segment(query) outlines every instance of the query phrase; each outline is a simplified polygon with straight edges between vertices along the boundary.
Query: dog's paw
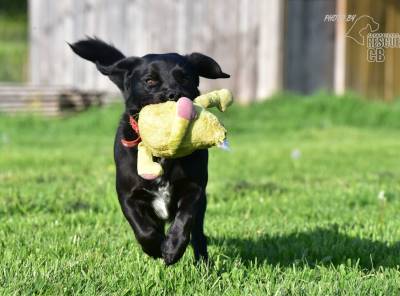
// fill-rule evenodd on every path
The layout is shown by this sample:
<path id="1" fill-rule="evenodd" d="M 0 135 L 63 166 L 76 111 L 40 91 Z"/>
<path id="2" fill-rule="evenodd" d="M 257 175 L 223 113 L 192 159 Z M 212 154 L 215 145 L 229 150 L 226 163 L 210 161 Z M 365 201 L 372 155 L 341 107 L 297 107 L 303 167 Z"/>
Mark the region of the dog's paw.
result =
<path id="1" fill-rule="evenodd" d="M 162 243 L 161 248 L 162 256 L 166 265 L 171 265 L 177 262 L 183 255 L 185 251 L 188 244 L 189 239 L 187 238 L 174 238 L 170 236 Z"/>
<path id="2" fill-rule="evenodd" d="M 169 266 L 172 265 L 178 261 L 175 257 L 174 254 L 168 253 L 163 253 L 163 258 L 165 265 Z"/>
<path id="3" fill-rule="evenodd" d="M 162 257 L 166 265 L 171 265 L 177 262 L 178 260 L 176 252 L 173 247 L 170 241 L 169 240 L 165 240 L 162 244 L 161 247 Z"/>

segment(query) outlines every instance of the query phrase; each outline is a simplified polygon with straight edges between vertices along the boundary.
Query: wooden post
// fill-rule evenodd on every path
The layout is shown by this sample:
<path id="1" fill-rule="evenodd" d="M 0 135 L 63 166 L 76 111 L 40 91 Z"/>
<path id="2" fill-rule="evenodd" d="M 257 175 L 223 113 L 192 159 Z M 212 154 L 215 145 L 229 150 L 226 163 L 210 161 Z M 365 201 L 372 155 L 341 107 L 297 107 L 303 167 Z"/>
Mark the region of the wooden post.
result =
<path id="1" fill-rule="evenodd" d="M 261 1 L 259 9 L 259 37 L 257 60 L 257 89 L 255 96 L 257 100 L 262 100 L 280 90 L 281 90 L 283 81 L 282 82 L 283 48 L 284 20 L 284 1 L 278 0 L 271 0 L 269 1 Z"/>
<path id="2" fill-rule="evenodd" d="M 337 23 L 336 27 L 335 38 L 335 45 L 334 68 L 334 92 L 339 95 L 343 94 L 345 92 L 346 70 L 346 23 L 344 19 L 340 18 Z M 337 0 L 336 5 L 336 13 L 339 15 L 346 15 L 347 0 Z"/>

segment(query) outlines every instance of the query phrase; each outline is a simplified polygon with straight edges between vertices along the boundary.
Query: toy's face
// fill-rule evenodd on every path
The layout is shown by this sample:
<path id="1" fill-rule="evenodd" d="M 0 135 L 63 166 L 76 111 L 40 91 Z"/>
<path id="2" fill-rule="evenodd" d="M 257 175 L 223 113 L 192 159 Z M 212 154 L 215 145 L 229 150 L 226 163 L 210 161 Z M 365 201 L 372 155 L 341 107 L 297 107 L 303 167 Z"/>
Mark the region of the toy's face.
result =
<path id="1" fill-rule="evenodd" d="M 132 113 L 137 112 L 143 107 L 149 104 L 155 104 L 171 100 L 176 101 L 181 97 L 187 97 L 193 99 L 199 95 L 198 87 L 199 77 L 192 65 L 188 62 L 186 58 L 177 54 L 153 54 L 142 57 L 140 62 L 132 71 L 126 79 L 125 86 L 128 90 L 127 92 L 126 105 L 127 109 Z"/>

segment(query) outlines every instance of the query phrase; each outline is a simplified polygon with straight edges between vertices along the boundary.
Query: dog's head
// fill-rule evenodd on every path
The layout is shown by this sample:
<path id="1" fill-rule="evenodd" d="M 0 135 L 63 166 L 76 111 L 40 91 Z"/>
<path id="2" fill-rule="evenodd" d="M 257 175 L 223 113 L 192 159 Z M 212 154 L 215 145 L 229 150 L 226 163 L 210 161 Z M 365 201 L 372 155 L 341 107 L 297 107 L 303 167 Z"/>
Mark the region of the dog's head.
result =
<path id="1" fill-rule="evenodd" d="M 198 87 L 200 76 L 211 79 L 226 78 L 230 76 L 223 72 L 217 62 L 205 55 L 198 53 L 194 53 L 184 56 L 175 53 L 161 54 L 151 54 L 141 57 L 126 57 L 118 50 L 114 47 L 98 39 L 86 39 L 70 45 L 73 51 L 81 57 L 95 63 L 98 69 L 102 74 L 106 75 L 116 84 L 123 94 L 127 111 L 131 113 L 136 113 L 144 106 L 150 104 L 158 103 L 170 100 L 176 100 L 183 96 L 193 99 L 199 95 Z"/>

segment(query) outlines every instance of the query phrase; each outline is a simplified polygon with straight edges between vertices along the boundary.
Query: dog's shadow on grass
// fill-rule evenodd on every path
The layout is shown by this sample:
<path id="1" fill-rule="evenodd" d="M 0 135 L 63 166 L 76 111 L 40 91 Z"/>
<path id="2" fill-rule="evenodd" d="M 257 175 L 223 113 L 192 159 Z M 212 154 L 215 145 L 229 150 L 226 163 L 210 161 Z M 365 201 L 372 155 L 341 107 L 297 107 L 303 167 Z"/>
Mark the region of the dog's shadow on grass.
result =
<path id="1" fill-rule="evenodd" d="M 256 263 L 265 263 L 277 266 L 289 266 L 296 265 L 313 267 L 322 265 L 327 266 L 331 265 L 338 266 L 342 264 L 354 266 L 358 266 L 363 269 L 371 270 L 380 267 L 393 267 L 400 266 L 400 242 L 392 244 L 373 240 L 368 238 L 360 238 L 356 236 L 350 236 L 340 233 L 337 227 L 335 226 L 328 228 L 318 228 L 308 232 L 297 232 L 283 235 L 259 236 L 253 239 L 231 238 L 209 238 L 210 245 L 216 245 L 221 247 L 221 252 L 226 256 L 233 258 L 238 258 L 246 265 Z"/>

